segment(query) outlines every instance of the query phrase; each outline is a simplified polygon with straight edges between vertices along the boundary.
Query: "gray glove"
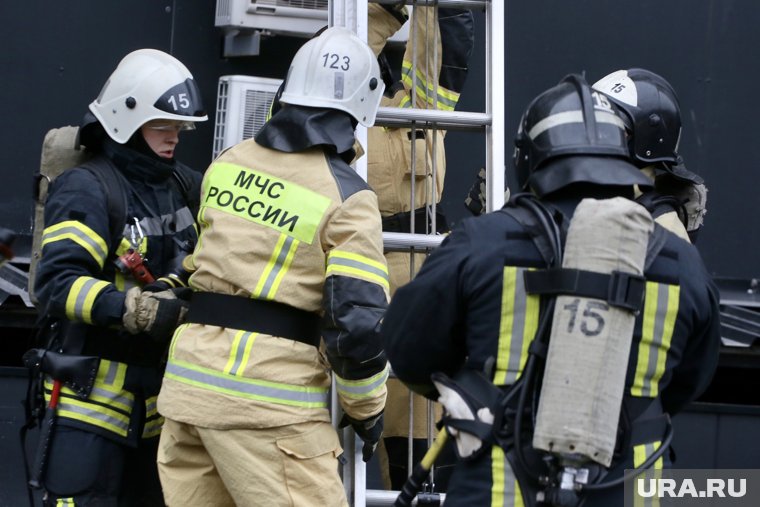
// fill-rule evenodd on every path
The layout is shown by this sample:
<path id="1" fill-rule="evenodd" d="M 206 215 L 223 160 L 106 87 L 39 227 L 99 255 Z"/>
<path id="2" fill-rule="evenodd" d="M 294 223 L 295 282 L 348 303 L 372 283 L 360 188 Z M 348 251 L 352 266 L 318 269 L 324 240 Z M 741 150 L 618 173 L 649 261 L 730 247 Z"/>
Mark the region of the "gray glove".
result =
<path id="1" fill-rule="evenodd" d="M 125 309 L 122 319 L 124 328 L 132 334 L 145 333 L 157 341 L 164 342 L 170 340 L 175 330 L 183 322 L 189 305 L 188 298 L 188 289 L 175 289 L 156 292 L 146 292 L 135 286 L 126 293 L 125 302 Z"/>

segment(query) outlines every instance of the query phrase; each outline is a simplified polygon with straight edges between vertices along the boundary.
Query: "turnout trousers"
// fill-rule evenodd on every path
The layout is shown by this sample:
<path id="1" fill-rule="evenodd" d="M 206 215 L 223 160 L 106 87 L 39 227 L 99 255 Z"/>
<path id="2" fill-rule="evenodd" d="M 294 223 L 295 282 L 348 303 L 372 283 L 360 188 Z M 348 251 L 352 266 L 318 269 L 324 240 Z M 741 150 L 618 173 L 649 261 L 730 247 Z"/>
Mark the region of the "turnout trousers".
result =
<path id="1" fill-rule="evenodd" d="M 306 422 L 273 428 L 239 429 L 216 429 L 204 428 L 166 419 L 161 435 L 158 453 L 158 467 L 166 504 L 170 507 L 198 506 L 230 507 L 237 506 L 349 506 L 338 471 L 338 457 L 342 452 L 335 429 L 328 422 Z"/>

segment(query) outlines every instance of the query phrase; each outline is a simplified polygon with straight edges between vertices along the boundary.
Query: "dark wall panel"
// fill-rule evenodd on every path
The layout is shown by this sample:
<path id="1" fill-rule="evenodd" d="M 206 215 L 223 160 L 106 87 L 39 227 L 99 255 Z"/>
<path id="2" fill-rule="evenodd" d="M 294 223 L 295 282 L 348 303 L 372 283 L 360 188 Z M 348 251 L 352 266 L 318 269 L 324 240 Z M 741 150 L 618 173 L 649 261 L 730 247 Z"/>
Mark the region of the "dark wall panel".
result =
<path id="1" fill-rule="evenodd" d="M 584 72 L 591 82 L 615 69 L 641 65 L 666 76 L 680 94 L 685 123 L 681 150 L 689 166 L 707 179 L 710 190 L 708 221 L 698 244 L 710 271 L 723 276 L 751 277 L 756 273 L 754 252 L 760 250 L 760 237 L 752 231 L 758 213 L 754 204 L 758 178 L 754 166 L 760 149 L 749 120 L 754 108 L 754 88 L 760 69 L 751 52 L 760 40 L 755 21 L 760 18 L 760 3 L 748 0 L 650 0 L 611 2 L 604 0 L 542 0 L 506 0 L 506 91 L 507 134 L 504 141 L 509 164 L 513 137 L 522 110 L 532 98 L 570 72 Z M 213 26 L 215 0 L 195 0 L 108 2 L 93 0 L 62 2 L 30 0 L 23 2 L 0 2 L 0 49 L 0 98 L 5 121 L 0 122 L 0 224 L 28 233 L 31 221 L 30 175 L 38 164 L 40 145 L 45 132 L 51 127 L 77 123 L 120 57 L 139 47 L 155 47 L 172 53 L 186 63 L 199 81 L 210 119 L 195 132 L 186 135 L 178 150 L 179 158 L 202 171 L 210 160 L 218 76 L 235 73 L 281 78 L 302 40 L 282 37 L 262 39 L 261 56 L 235 59 L 223 59 L 221 32 Z M 449 161 L 444 205 L 454 222 L 468 215 L 461 204 L 484 158 L 482 135 L 450 131 L 446 141 Z M 477 44 L 468 81 L 459 106 L 461 110 L 482 111 L 484 106 L 484 29 L 482 13 L 477 13 Z M 510 168 L 507 180 L 515 182 Z"/>

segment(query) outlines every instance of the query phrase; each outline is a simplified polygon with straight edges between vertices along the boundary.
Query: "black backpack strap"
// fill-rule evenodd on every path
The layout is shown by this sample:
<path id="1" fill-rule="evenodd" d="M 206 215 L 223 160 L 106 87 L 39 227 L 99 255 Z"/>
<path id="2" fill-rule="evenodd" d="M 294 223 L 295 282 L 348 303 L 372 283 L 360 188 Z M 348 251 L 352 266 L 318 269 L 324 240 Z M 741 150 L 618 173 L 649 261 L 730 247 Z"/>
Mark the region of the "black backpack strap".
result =
<path id="1" fill-rule="evenodd" d="M 561 256 L 562 240 L 566 235 L 567 221 L 562 222 L 563 231 L 555 220 L 552 211 L 543 203 L 530 194 L 516 194 L 500 211 L 512 216 L 527 232 L 547 266 L 557 265 Z M 555 252 L 558 247 L 561 252 Z"/>
<path id="2" fill-rule="evenodd" d="M 644 272 L 646 272 L 659 254 L 667 240 L 668 235 L 666 229 L 655 222 L 654 227 L 649 239 L 645 260 Z"/>
<path id="3" fill-rule="evenodd" d="M 99 157 L 80 166 L 98 179 L 106 193 L 111 244 L 111 251 L 114 252 L 118 247 L 122 239 L 127 217 L 127 192 L 128 184 L 123 176 L 109 159 L 105 157 Z"/>
<path id="4" fill-rule="evenodd" d="M 196 215 L 199 209 L 200 199 L 199 192 L 193 192 L 193 181 L 189 173 L 192 170 L 177 163 L 174 168 L 172 180 L 175 185 L 182 195 L 184 201 L 194 216 Z"/>

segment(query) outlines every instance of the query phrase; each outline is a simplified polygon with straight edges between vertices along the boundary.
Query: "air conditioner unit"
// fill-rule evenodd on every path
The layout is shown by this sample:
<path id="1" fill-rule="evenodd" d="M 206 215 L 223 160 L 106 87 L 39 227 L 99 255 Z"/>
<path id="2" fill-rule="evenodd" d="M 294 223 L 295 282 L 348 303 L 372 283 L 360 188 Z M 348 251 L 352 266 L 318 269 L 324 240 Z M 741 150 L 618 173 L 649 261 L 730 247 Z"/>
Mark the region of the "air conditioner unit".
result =
<path id="1" fill-rule="evenodd" d="M 215 26 L 222 28 L 228 33 L 244 33 L 248 31 L 252 31 L 303 37 L 310 37 L 317 31 L 328 24 L 328 0 L 217 0 L 216 9 Z M 408 22 L 402 29 L 390 39 L 390 42 L 405 42 L 408 38 Z"/>
<path id="2" fill-rule="evenodd" d="M 212 155 L 214 159 L 225 149 L 246 139 L 254 137 L 265 123 L 273 99 L 283 80 L 277 79 L 238 75 L 229 75 L 219 77 L 213 149 Z"/>

